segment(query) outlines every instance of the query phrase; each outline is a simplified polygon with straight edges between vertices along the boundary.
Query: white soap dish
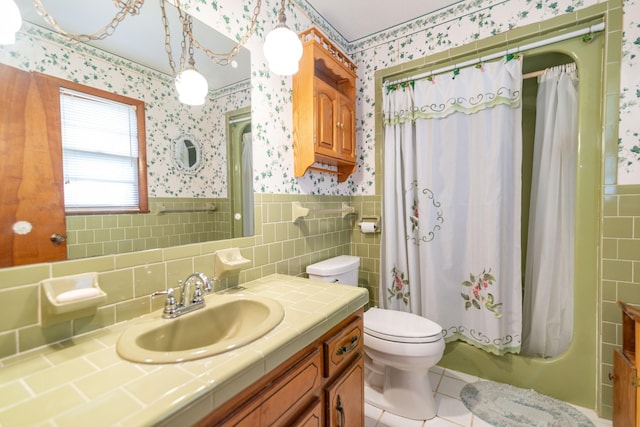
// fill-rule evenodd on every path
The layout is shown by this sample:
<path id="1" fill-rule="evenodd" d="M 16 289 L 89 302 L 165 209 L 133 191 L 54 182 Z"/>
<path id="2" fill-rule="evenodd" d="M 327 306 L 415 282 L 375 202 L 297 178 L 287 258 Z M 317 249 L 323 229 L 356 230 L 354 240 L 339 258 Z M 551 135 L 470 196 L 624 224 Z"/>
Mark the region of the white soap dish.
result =
<path id="1" fill-rule="evenodd" d="M 244 258 L 241 254 L 239 248 L 231 248 L 229 249 L 219 250 L 214 253 L 215 266 L 215 274 L 217 279 L 220 279 L 224 274 L 241 270 L 250 266 L 251 264 L 251 260 Z"/>
<path id="2" fill-rule="evenodd" d="M 41 304 L 40 303 L 41 324 L 47 324 L 56 323 L 73 318 L 84 317 L 92 314 L 97 310 L 97 306 L 105 302 L 107 295 L 99 286 L 97 277 L 97 273 L 86 273 L 82 274 L 49 279 L 40 282 Z"/>

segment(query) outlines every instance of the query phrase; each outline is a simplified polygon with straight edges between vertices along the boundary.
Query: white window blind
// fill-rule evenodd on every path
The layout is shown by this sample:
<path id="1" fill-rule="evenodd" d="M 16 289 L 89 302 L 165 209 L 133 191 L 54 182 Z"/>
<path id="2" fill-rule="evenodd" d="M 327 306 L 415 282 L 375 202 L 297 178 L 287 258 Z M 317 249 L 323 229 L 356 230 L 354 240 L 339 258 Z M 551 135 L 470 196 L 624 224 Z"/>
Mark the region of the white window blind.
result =
<path id="1" fill-rule="evenodd" d="M 133 106 L 67 89 L 60 89 L 61 110 L 65 209 L 69 211 L 114 210 L 126 210 L 137 209 L 139 205 L 138 186 L 138 142 L 136 112 Z"/>

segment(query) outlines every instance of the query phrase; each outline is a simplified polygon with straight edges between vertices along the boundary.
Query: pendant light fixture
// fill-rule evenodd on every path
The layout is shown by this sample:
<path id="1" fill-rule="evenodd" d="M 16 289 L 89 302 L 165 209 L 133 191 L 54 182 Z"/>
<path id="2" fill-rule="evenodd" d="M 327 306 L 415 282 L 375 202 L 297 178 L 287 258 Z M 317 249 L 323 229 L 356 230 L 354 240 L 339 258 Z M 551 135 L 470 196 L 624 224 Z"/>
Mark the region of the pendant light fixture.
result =
<path id="1" fill-rule="evenodd" d="M 279 22 L 275 29 L 267 34 L 263 48 L 264 55 L 268 62 L 269 69 L 276 74 L 284 76 L 289 76 L 295 74 L 299 68 L 299 62 L 302 56 L 303 51 L 302 44 L 297 34 L 286 26 L 285 5 L 285 0 L 281 0 L 281 6 L 278 18 Z"/>
<path id="2" fill-rule="evenodd" d="M 188 67 L 178 74 L 175 79 L 175 84 L 179 99 L 181 103 L 195 106 L 204 104 L 206 96 L 208 92 L 208 84 L 205 78 L 193 67 Z"/>
<path id="3" fill-rule="evenodd" d="M 208 91 L 208 84 L 205 78 L 195 68 L 194 52 L 192 39 L 190 36 L 192 33 L 192 16 L 187 14 L 183 15 L 180 12 L 180 18 L 183 24 L 182 59 L 188 54 L 189 59 L 187 68 L 183 68 L 184 58 L 181 62 L 181 70 L 177 75 L 175 79 L 175 85 L 181 103 L 195 106 L 204 104 Z"/>
<path id="4" fill-rule="evenodd" d="M 15 43 L 15 36 L 22 24 L 22 19 L 21 14 L 14 0 L 0 0 L 0 45 L 10 45 Z"/>

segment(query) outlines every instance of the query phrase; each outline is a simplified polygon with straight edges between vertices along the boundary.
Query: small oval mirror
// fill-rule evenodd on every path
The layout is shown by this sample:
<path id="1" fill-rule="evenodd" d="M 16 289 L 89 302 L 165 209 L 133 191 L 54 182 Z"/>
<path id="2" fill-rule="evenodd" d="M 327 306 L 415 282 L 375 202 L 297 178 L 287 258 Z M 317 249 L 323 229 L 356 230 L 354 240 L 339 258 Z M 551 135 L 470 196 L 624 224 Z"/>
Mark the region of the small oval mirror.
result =
<path id="1" fill-rule="evenodd" d="M 173 164 L 181 171 L 188 174 L 194 174 L 202 167 L 202 156 L 200 143 L 192 136 L 187 134 L 182 134 L 174 141 L 172 153 Z"/>

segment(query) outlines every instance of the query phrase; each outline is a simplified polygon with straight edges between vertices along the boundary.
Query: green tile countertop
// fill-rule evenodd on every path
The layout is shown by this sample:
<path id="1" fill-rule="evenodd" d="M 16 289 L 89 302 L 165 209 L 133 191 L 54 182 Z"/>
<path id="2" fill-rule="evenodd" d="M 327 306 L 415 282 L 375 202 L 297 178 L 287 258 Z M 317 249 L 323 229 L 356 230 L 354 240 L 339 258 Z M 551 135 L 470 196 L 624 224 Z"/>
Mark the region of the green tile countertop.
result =
<path id="1" fill-rule="evenodd" d="M 132 363 L 120 358 L 115 349 L 118 338 L 127 326 L 126 322 L 50 347 L 0 361 L 0 423 L 3 427 L 20 426 L 118 426 L 189 425 L 194 423 L 318 338 L 350 314 L 368 303 L 367 289 L 281 275 L 272 275 L 224 292 L 270 297 L 280 302 L 285 310 L 284 320 L 273 330 L 263 337 L 245 346 L 223 354 L 188 362 L 158 365 Z"/>

